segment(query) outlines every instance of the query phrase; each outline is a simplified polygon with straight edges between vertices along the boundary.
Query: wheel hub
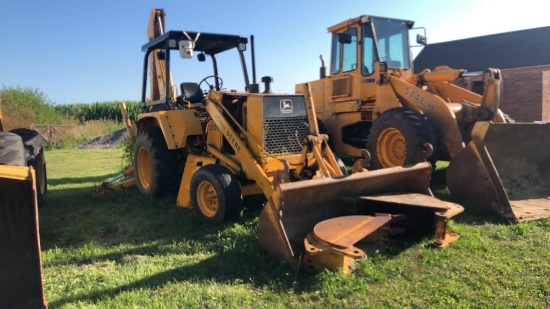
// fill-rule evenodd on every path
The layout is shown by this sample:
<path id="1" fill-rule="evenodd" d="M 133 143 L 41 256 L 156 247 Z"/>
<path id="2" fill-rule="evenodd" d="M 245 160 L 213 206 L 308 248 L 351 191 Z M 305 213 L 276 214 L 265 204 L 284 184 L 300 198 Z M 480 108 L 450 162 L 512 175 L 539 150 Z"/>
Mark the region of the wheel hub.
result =
<path id="1" fill-rule="evenodd" d="M 138 168 L 138 179 L 141 185 L 144 189 L 148 189 L 151 184 L 152 173 L 151 168 L 151 164 L 148 151 L 145 147 L 141 147 L 138 152 L 136 163 Z"/>
<path id="2" fill-rule="evenodd" d="M 392 127 L 390 128 L 385 128 L 380 135 L 377 145 L 377 154 L 379 162 L 385 167 L 402 166 L 405 164 L 407 156 L 407 147 L 406 140 L 404 136 L 398 129 Z"/>
<path id="3" fill-rule="evenodd" d="M 216 191 L 213 185 L 207 181 L 203 181 L 198 185 L 197 194 L 197 200 L 199 207 L 201 211 L 205 216 L 210 218 L 215 216 L 218 211 L 219 205 L 218 196 Z"/>

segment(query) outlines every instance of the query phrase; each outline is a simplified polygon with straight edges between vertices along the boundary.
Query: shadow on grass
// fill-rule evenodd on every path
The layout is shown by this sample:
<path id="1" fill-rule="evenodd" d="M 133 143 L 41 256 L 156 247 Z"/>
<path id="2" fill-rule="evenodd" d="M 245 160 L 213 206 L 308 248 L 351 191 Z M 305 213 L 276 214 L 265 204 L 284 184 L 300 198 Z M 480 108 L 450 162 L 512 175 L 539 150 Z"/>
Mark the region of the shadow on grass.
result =
<path id="1" fill-rule="evenodd" d="M 242 263 L 242 261 L 250 260 L 250 245 L 244 248 L 241 247 L 219 253 L 198 263 L 167 270 L 133 282 L 113 288 L 107 288 L 76 296 L 68 297 L 50 302 L 51 308 L 57 308 L 66 304 L 82 302 L 97 302 L 103 299 L 112 299 L 122 293 L 145 289 L 150 290 L 161 289 L 164 285 L 176 281 L 211 281 L 232 283 L 239 278 L 241 282 L 250 283 L 259 288 L 277 280 L 285 289 L 289 289 L 297 284 L 306 287 L 312 286 L 315 280 L 313 276 L 301 276 L 296 284 L 296 275 L 290 270 L 285 271 L 284 265 L 280 265 L 269 257 L 258 256 L 258 263 Z"/>
<path id="2" fill-rule="evenodd" d="M 175 207 L 175 197 L 149 200 L 138 194 L 135 188 L 116 192 L 107 196 L 95 196 L 91 187 L 80 189 L 58 189 L 52 192 L 51 204 L 42 212 L 41 221 L 43 250 L 62 248 L 68 251 L 44 263 L 46 267 L 55 267 L 69 264 L 81 266 L 109 261 L 122 265 L 134 256 L 165 256 L 183 254 L 190 256 L 207 252 L 213 255 L 194 264 L 173 268 L 130 283 L 112 288 L 106 288 L 49 302 L 53 309 L 67 304 L 82 302 L 97 302 L 103 299 L 113 298 L 121 293 L 141 289 L 159 289 L 173 281 L 198 281 L 228 283 L 239 281 L 261 288 L 275 284 L 277 289 L 292 290 L 298 293 L 312 291 L 320 283 L 317 275 L 299 274 L 283 261 L 265 253 L 260 252 L 256 229 L 264 198 L 259 196 L 246 199 L 243 214 L 237 222 L 216 225 L 200 220 L 192 210 Z M 418 238 L 411 239 L 410 234 L 408 238 L 386 248 L 382 251 L 385 256 L 394 256 L 422 240 Z M 94 247 L 99 244 L 101 254 L 86 254 L 87 246 Z"/>
<path id="3" fill-rule="evenodd" d="M 255 288 L 261 289 L 270 286 L 278 290 L 287 291 L 293 290 L 295 294 L 307 293 L 317 290 L 324 279 L 316 274 L 302 273 L 297 272 L 284 262 L 259 250 L 256 237 L 245 237 L 239 239 L 233 248 L 228 250 L 219 250 L 216 254 L 197 263 L 174 268 L 122 285 L 112 288 L 107 288 L 61 299 L 50 302 L 52 308 L 60 307 L 67 304 L 83 302 L 96 303 L 103 300 L 116 298 L 120 293 L 142 290 L 151 290 L 162 289 L 166 284 L 185 281 L 194 282 L 215 282 L 231 284 L 235 281 L 249 284 Z M 106 255 L 100 258 L 120 260 L 127 254 L 151 254 L 151 251 L 164 251 L 155 245 L 143 247 L 133 250 Z M 398 255 L 416 242 L 410 239 L 399 244 L 388 246 L 382 253 L 386 259 Z"/>

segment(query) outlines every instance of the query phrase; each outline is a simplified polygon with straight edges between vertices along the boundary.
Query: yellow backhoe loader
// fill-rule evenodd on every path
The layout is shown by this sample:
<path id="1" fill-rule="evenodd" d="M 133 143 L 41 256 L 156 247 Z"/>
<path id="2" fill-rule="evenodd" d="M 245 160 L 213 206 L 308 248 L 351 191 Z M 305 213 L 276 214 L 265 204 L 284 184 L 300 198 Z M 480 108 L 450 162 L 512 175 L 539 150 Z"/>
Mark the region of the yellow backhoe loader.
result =
<path id="1" fill-rule="evenodd" d="M 258 236 L 261 249 L 287 261 L 293 268 L 313 270 L 322 268 L 341 269 L 346 273 L 353 269 L 355 261 L 368 255 L 368 243 L 378 243 L 407 228 L 434 235 L 434 244 L 442 248 L 457 237 L 447 230 L 447 220 L 464 210 L 461 206 L 434 198 L 429 188 L 431 165 L 425 160 L 429 153 L 429 144 L 417 163 L 406 167 L 394 167 L 370 172 L 365 169 L 365 162 L 369 161 L 368 152 L 354 165 L 351 176 L 341 161 L 333 155 L 324 135 L 319 133 L 312 98 L 306 86 L 304 95 L 273 94 L 270 90 L 271 77 L 262 77 L 265 90 L 261 92 L 256 81 L 253 37 L 250 38 L 253 79 L 250 83 L 245 57 L 248 38 L 243 36 L 185 31 L 164 31 L 164 10 L 153 9 L 149 25 L 149 42 L 141 47 L 145 53 L 143 74 L 142 111 L 128 129 L 134 141 L 134 171 L 136 186 L 143 195 L 153 197 L 177 192 L 177 206 L 193 208 L 200 217 L 215 223 L 237 218 L 241 213 L 243 196 L 264 195 L 267 201 L 259 218 Z M 210 60 L 214 72 L 199 82 L 182 82 L 179 93 L 172 83 L 171 66 L 171 52 L 178 53 L 183 58 L 192 58 L 195 52 L 200 63 Z M 240 59 L 244 86 L 241 91 L 224 89 L 217 62 L 219 53 L 234 53 Z"/>
<path id="2" fill-rule="evenodd" d="M 510 221 L 526 221 L 550 216 L 550 171 L 545 161 L 550 154 L 550 124 L 511 123 L 499 107 L 502 76 L 499 69 L 490 68 L 482 73 L 485 88 L 482 96 L 460 87 L 455 84 L 468 73 L 464 70 L 442 66 L 414 75 L 409 42 L 409 31 L 413 26 L 413 21 L 363 15 L 337 24 L 328 29 L 332 36 L 330 71 L 328 76 L 322 56 L 319 80 L 296 85 L 296 93 L 304 93 L 307 86 L 311 87 L 316 113 L 322 133 L 330 135 L 329 142 L 336 154 L 360 158 L 362 148 L 367 148 L 372 157 L 371 167 L 375 169 L 412 164 L 428 143 L 433 146 L 433 154 L 429 159 L 434 165 L 437 160 L 450 161 L 447 171 L 447 184 L 455 201 L 472 206 L 488 207 Z M 426 35 L 418 34 L 416 43 L 425 44 Z"/>
<path id="3" fill-rule="evenodd" d="M 47 303 L 44 295 L 38 217 L 38 206 L 45 201 L 46 184 L 45 163 L 42 147 L 35 134 L 26 129 L 15 129 L 11 131 L 5 131 L 0 110 L 0 279 L 0 308 L 47 308 Z"/>

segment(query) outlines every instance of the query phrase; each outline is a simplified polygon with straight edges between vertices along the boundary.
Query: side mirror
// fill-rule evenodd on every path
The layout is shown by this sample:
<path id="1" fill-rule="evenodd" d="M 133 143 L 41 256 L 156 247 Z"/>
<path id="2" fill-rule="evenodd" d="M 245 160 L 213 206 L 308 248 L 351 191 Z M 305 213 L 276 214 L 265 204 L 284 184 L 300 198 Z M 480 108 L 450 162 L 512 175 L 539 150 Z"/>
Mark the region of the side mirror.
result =
<path id="1" fill-rule="evenodd" d="M 427 38 L 426 36 L 421 34 L 417 34 L 416 39 L 417 43 L 423 45 L 427 45 Z"/>
<path id="2" fill-rule="evenodd" d="M 182 41 L 179 41 L 179 45 L 180 57 L 185 59 L 189 59 L 193 57 L 193 53 L 194 43 L 193 41 L 184 40 L 180 40 Z"/>
<path id="3" fill-rule="evenodd" d="M 352 36 L 348 33 L 339 33 L 338 36 L 338 42 L 342 44 L 351 44 L 352 42 Z"/>

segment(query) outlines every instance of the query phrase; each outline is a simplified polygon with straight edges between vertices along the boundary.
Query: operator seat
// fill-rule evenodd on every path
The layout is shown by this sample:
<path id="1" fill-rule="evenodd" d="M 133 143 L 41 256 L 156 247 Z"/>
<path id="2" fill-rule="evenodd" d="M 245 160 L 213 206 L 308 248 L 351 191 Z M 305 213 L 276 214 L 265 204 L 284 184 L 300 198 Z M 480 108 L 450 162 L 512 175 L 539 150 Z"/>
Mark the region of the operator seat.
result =
<path id="1" fill-rule="evenodd" d="M 192 82 L 185 82 L 180 84 L 181 91 L 182 97 L 183 95 L 184 100 L 188 101 L 192 103 L 201 103 L 204 97 L 204 94 L 202 90 L 199 86 L 199 84 Z"/>

